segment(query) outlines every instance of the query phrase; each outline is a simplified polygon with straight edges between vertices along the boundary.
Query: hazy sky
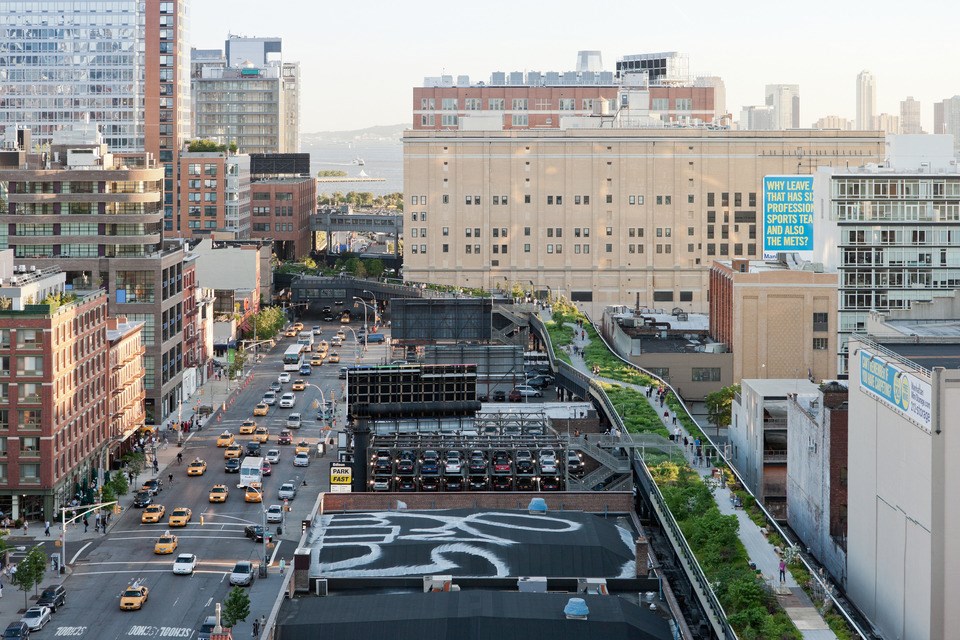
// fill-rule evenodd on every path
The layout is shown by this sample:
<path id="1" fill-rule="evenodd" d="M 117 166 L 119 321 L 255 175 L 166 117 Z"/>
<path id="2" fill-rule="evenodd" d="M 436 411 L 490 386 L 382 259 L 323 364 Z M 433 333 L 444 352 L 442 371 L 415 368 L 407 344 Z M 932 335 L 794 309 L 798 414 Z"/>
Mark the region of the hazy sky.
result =
<path id="1" fill-rule="evenodd" d="M 899 102 L 909 94 L 921 101 L 923 129 L 932 130 L 933 103 L 960 93 L 959 48 L 955 30 L 960 17 L 960 4 L 954 0 L 886 1 L 845 0 L 793 2 L 745 0 L 731 2 L 569 1 L 490 0 L 473 4 L 396 0 L 272 0 L 193 0 L 191 4 L 191 39 L 194 47 L 220 48 L 228 34 L 283 37 L 284 58 L 301 62 L 301 131 L 339 130 L 412 122 L 412 87 L 421 84 L 424 76 L 469 74 L 471 81 L 488 80 L 491 71 L 574 70 L 578 49 L 601 50 L 604 68 L 612 71 L 619 56 L 672 50 L 688 53 L 692 75 L 721 75 L 727 88 L 727 109 L 738 119 L 741 105 L 763 104 L 765 83 L 800 84 L 802 127 L 828 114 L 854 119 L 856 74 L 868 68 L 878 80 L 878 111 L 899 115 Z"/>

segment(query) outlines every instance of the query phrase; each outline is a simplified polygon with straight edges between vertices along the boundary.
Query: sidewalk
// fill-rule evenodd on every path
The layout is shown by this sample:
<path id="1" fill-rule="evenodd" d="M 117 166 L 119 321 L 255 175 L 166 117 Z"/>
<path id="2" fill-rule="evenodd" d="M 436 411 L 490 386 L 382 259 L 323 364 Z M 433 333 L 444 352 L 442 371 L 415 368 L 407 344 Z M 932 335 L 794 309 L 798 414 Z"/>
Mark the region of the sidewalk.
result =
<path id="1" fill-rule="evenodd" d="M 747 515 L 743 509 L 735 509 L 730 501 L 731 491 L 725 486 L 712 492 L 720 512 L 725 515 L 735 515 L 739 522 L 739 536 L 745 547 L 750 559 L 762 573 L 765 580 L 774 590 L 782 607 L 806 640 L 836 640 L 836 636 L 823 619 L 807 595 L 787 570 L 785 582 L 781 584 L 778 579 L 780 556 L 758 527 Z M 674 413 L 667 405 L 661 406 L 655 397 L 647 397 L 647 401 L 657 413 L 668 431 L 674 433 L 679 427 L 680 437 L 687 436 L 693 439 L 680 422 L 673 424 Z M 684 453 L 691 467 L 704 479 L 712 477 L 712 466 L 708 457 L 707 464 L 695 465 L 693 447 L 685 448 Z M 583 373 L 593 375 L 582 356 L 569 353 L 572 365 Z M 596 380 L 633 389 L 645 395 L 646 387 L 626 383 L 615 380 L 593 376 Z M 573 346 L 580 350 L 591 342 L 581 337 L 582 333 L 576 332 Z M 541 312 L 545 320 L 550 319 L 548 314 Z M 567 323 L 572 330 L 575 324 Z M 662 415 L 667 410 L 667 416 Z"/>

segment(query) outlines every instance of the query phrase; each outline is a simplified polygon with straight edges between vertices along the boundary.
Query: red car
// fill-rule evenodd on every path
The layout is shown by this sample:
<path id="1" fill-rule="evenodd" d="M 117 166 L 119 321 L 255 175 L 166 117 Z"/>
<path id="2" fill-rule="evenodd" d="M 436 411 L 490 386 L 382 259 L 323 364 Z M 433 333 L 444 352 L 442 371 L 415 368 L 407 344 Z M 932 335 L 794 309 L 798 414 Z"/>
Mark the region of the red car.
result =
<path id="1" fill-rule="evenodd" d="M 272 475 L 272 467 L 270 463 L 264 460 L 261 467 L 262 475 L 264 476 L 268 476 Z"/>
<path id="2" fill-rule="evenodd" d="M 289 430 L 283 429 L 278 436 L 277 443 L 280 445 L 288 445 L 292 444 L 292 435 Z"/>

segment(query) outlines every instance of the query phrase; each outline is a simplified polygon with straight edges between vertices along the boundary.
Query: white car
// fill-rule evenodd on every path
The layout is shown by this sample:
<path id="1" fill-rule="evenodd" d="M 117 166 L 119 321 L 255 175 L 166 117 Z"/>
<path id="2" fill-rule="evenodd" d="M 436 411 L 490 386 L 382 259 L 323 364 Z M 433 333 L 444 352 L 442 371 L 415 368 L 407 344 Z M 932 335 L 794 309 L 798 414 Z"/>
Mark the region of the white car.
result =
<path id="1" fill-rule="evenodd" d="M 297 492 L 295 484 L 288 482 L 281 485 L 278 492 L 278 498 L 285 500 L 291 500 L 295 498 Z"/>
<path id="2" fill-rule="evenodd" d="M 173 567 L 173 573 L 179 575 L 189 575 L 193 573 L 196 565 L 197 559 L 194 554 L 179 554 L 175 560 Z"/>
<path id="3" fill-rule="evenodd" d="M 267 451 L 265 456 L 265 460 L 271 464 L 277 464 L 280 459 L 280 453 L 279 449 L 271 449 Z"/>
<path id="4" fill-rule="evenodd" d="M 281 523 L 283 520 L 283 511 L 281 505 L 272 505 L 267 509 L 266 516 L 266 521 L 269 523 Z"/>
<path id="5" fill-rule="evenodd" d="M 254 572 L 252 563 L 247 561 L 241 561 L 236 563 L 229 577 L 229 582 L 231 585 L 244 586 L 251 586 L 254 578 Z"/>
<path id="6" fill-rule="evenodd" d="M 33 631 L 40 631 L 51 619 L 51 613 L 49 608 L 45 606 L 34 606 L 26 610 L 20 621 L 24 623 Z"/>
<path id="7" fill-rule="evenodd" d="M 331 346 L 337 347 L 341 347 L 343 344 L 343 339 L 338 336 L 335 336 L 331 341 Z"/>
<path id="8" fill-rule="evenodd" d="M 290 383 L 291 379 L 290 373 L 288 372 L 284 372 L 279 375 L 278 380 L 279 382 L 283 384 Z"/>
<path id="9" fill-rule="evenodd" d="M 288 417 L 286 423 L 286 427 L 289 429 L 299 429 L 302 425 L 302 418 L 300 413 L 291 413 Z"/>
<path id="10" fill-rule="evenodd" d="M 450 474 L 460 474 L 462 470 L 462 461 L 461 454 L 456 451 L 449 451 L 447 455 L 444 467 L 445 467 L 445 473 Z"/>
<path id="11" fill-rule="evenodd" d="M 542 397 L 542 392 L 534 387 L 527 385 L 517 385 L 514 390 L 514 391 L 518 392 L 521 397 Z"/>
<path id="12" fill-rule="evenodd" d="M 305 467 L 309 466 L 310 461 L 309 454 L 301 452 L 296 455 L 293 461 L 293 465 L 296 467 Z"/>
<path id="13" fill-rule="evenodd" d="M 296 400 L 295 394 L 291 392 L 287 392 L 282 395 L 280 399 L 279 404 L 280 408 L 293 408 L 295 404 Z"/>

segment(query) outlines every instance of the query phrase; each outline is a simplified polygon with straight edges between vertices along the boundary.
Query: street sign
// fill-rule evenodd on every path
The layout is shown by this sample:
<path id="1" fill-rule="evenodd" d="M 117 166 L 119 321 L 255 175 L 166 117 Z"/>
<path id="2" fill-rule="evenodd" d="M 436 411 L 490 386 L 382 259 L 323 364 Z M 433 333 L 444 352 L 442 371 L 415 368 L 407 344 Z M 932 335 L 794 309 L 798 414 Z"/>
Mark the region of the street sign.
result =
<path id="1" fill-rule="evenodd" d="M 336 463 L 331 463 L 330 470 L 330 487 L 347 485 L 348 486 L 352 484 L 352 468 L 349 466 Z"/>

